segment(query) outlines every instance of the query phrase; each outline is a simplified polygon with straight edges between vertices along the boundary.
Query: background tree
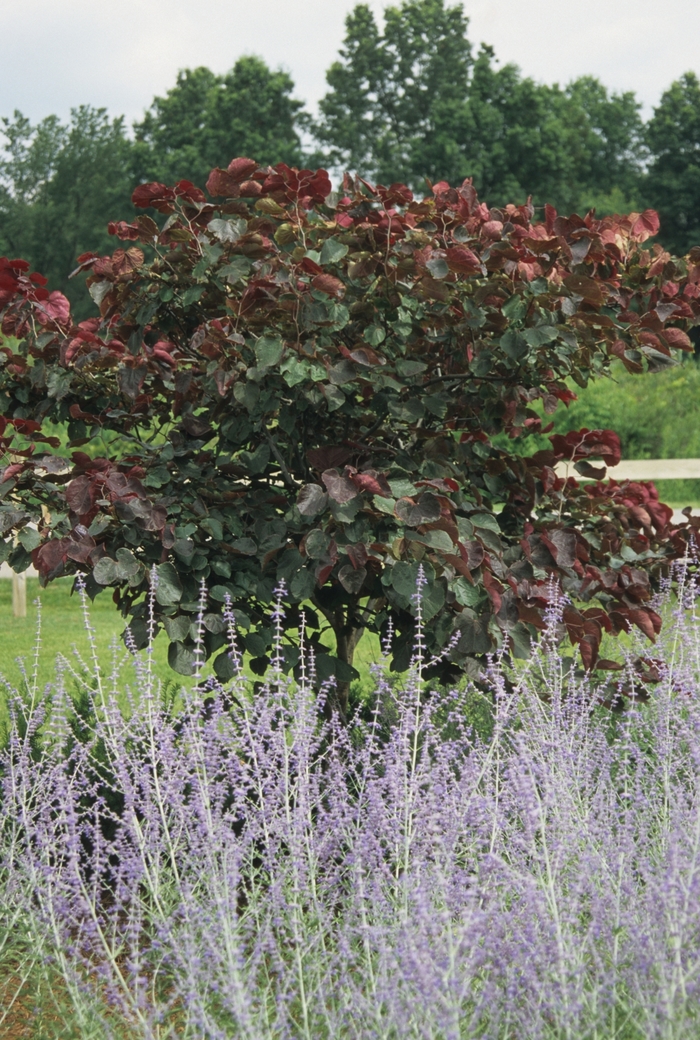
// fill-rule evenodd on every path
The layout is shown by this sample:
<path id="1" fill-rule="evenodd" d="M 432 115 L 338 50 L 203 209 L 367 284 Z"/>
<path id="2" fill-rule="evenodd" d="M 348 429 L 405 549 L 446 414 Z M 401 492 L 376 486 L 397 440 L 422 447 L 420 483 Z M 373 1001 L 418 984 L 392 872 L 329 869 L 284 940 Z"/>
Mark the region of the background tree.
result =
<path id="1" fill-rule="evenodd" d="M 442 182 L 418 199 L 403 185 L 376 188 L 347 176 L 336 206 L 326 172 L 263 166 L 243 157 L 212 173 L 206 185 L 217 206 L 189 182 L 141 185 L 133 203 L 156 214 L 109 226 L 125 243 L 110 256 L 87 255 L 81 260 L 101 316 L 74 326 L 65 299 L 19 261 L 0 261 L 0 313 L 3 333 L 19 342 L 0 348 L 0 446 L 8 460 L 0 475 L 0 550 L 17 570 L 34 561 L 44 581 L 82 569 L 91 595 L 109 585 L 139 644 L 146 642 L 145 601 L 152 566 L 157 570 L 157 622 L 167 630 L 173 668 L 192 670 L 200 582 L 208 583 L 211 607 L 204 620 L 206 654 L 217 653 L 226 641 L 219 605 L 230 596 L 254 670 L 264 672 L 273 638 L 268 609 L 278 582 L 286 582 L 292 631 L 304 606 L 320 678 L 336 674 L 342 711 L 356 644 L 364 629 L 395 632 L 394 667 L 405 668 L 413 641 L 417 571 L 423 566 L 427 648 L 445 679 L 459 668 L 478 674 L 485 654 L 498 648 L 523 656 L 544 620 L 554 576 L 571 598 L 563 620 L 588 669 L 597 666 L 602 633 L 636 625 L 653 640 L 661 621 L 651 605 L 650 577 L 687 548 L 690 526 L 676 525 L 651 484 L 602 482 L 591 458 L 615 465 L 620 441 L 612 431 L 580 430 L 552 437 L 550 448 L 527 455 L 527 439 L 543 425 L 532 404 L 539 401 L 547 415 L 572 398 L 568 379 L 581 385 L 608 372 L 613 357 L 634 371 L 674 364 L 674 350 L 691 348 L 682 326 L 698 319 L 698 254 L 681 261 L 643 245 L 659 228 L 654 212 L 622 218 L 561 217 L 549 206 L 541 223 L 528 205 L 488 210 L 467 180 L 458 190 Z M 68 425 L 72 455 L 58 459 L 43 448 L 55 422 Z M 107 430 L 108 456 L 93 459 L 79 448 Z M 213 663 L 218 675 L 231 674 L 225 651 Z M 571 463 L 569 479 L 554 472 L 557 460 Z M 290 631 L 287 665 L 299 657 Z M 574 471 L 597 479 L 583 487 L 573 477 Z M 155 251 L 149 263 L 137 241 Z"/>
<path id="2" fill-rule="evenodd" d="M 326 75 L 330 89 L 320 104 L 321 117 L 315 132 L 329 149 L 334 162 L 386 183 L 407 178 L 412 187 L 443 177 L 454 183 L 470 175 L 483 198 L 493 206 L 533 196 L 537 205 L 546 201 L 570 211 L 591 202 L 608 211 L 625 208 L 633 200 L 642 162 L 640 107 L 631 93 L 612 95 L 593 77 L 580 78 L 565 89 L 534 83 L 511 64 L 497 69 L 493 48 L 483 46 L 475 59 L 467 36 L 468 22 L 460 5 L 448 8 L 443 0 L 405 0 L 400 7 L 388 7 L 381 33 L 368 5 L 359 4 L 347 18 L 344 47 Z"/>
<path id="3" fill-rule="evenodd" d="M 443 0 L 408 0 L 399 7 L 386 8 L 384 28 L 380 33 L 369 5 L 358 4 L 346 20 L 346 36 L 339 60 L 332 64 L 326 76 L 331 89 L 319 104 L 322 118 L 316 130 L 321 141 L 330 146 L 334 163 L 388 183 L 403 179 L 421 182 L 426 175 L 451 175 L 452 165 L 445 165 L 445 149 L 450 150 L 452 142 L 448 129 L 458 117 L 465 99 L 472 58 L 471 45 L 467 37 L 467 20 L 460 5 L 448 9 Z"/>
<path id="4" fill-rule="evenodd" d="M 104 215 L 112 212 L 133 213 L 130 198 L 133 189 L 130 149 L 122 118 L 110 120 L 105 110 L 82 106 L 72 111 L 70 124 L 64 125 L 53 115 L 34 126 L 19 112 L 1 121 L 6 149 L 0 155 L 0 252 L 25 258 L 50 278 L 52 286 L 64 292 L 75 306 L 78 317 L 84 317 L 90 305 L 82 286 L 68 280 L 78 255 L 90 249 L 107 249 L 109 241 Z"/>
<path id="5" fill-rule="evenodd" d="M 303 103 L 293 98 L 294 83 L 286 72 L 272 70 L 258 57 L 246 56 L 239 59 L 227 75 L 218 76 L 205 67 L 179 72 L 175 86 L 163 97 L 156 97 L 143 120 L 135 125 L 135 182 L 153 180 L 169 183 L 182 179 L 203 183 L 212 167 L 227 163 L 233 155 L 256 154 L 264 164 L 282 162 L 293 164 L 301 162 L 300 133 Z"/>
<path id="6" fill-rule="evenodd" d="M 678 80 L 663 94 L 660 102 L 646 128 L 646 138 L 650 153 L 650 161 L 645 184 L 645 195 L 659 211 L 661 222 L 660 237 L 668 249 L 684 252 L 700 241 L 700 83 L 694 73 L 688 72 Z"/>

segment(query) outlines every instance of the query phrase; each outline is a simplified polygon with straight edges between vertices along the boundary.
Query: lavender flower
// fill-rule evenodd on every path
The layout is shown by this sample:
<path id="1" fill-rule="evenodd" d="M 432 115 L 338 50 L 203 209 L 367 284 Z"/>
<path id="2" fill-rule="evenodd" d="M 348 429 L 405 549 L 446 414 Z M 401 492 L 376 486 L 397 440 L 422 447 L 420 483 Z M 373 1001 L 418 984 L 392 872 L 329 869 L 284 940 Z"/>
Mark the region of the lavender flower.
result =
<path id="1" fill-rule="evenodd" d="M 328 713 L 300 632 L 302 663 L 298 682 L 283 673 L 284 589 L 279 589 L 273 666 L 260 689 L 245 680 L 230 603 L 224 608 L 234 677 L 227 683 L 205 678 L 199 653 L 196 674 L 177 711 L 164 699 L 147 658 L 127 657 L 136 677 L 125 709 L 118 661 L 107 684 L 93 649 L 92 678 L 73 692 L 78 673 L 62 658 L 49 688 L 38 690 L 36 665 L 20 691 L 7 691 L 9 726 L 0 766 L 0 1027 L 8 1030 L 29 989 L 61 1007 L 63 1024 L 77 1037 L 161 1038 L 432 1038 L 571 1038 L 695 1038 L 700 1028 L 700 660 L 695 561 L 685 561 L 676 605 L 668 589 L 664 609 L 671 619 L 654 654 L 659 678 L 646 704 L 638 696 L 647 681 L 632 667 L 634 655 L 648 653 L 632 636 L 619 688 L 636 690 L 621 716 L 602 710 L 603 690 L 590 677 L 564 665 L 559 642 L 563 597 L 552 587 L 545 637 L 516 671 L 496 657 L 488 669 L 493 718 L 489 738 L 473 722 L 478 691 L 470 684 L 438 695 L 426 686 L 421 615 L 411 669 L 399 684 L 376 668 L 374 705 L 346 726 Z M 201 588 L 200 629 L 206 607 L 206 589 Z"/>

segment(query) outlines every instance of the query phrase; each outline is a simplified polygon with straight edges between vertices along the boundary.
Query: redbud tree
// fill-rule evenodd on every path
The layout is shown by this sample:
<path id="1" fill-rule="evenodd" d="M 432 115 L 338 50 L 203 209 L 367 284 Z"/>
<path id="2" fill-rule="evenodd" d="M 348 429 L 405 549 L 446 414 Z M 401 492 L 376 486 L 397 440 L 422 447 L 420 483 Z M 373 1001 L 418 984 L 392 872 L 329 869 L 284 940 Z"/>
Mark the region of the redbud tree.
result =
<path id="1" fill-rule="evenodd" d="M 43 582 L 81 571 L 91 596 L 108 587 L 140 646 L 147 639 L 145 599 L 155 566 L 157 622 L 168 633 L 170 665 L 182 674 L 192 671 L 200 584 L 206 582 L 205 650 L 222 680 L 231 674 L 220 607 L 230 596 L 252 670 L 264 673 L 273 637 L 267 608 L 282 581 L 288 603 L 287 665 L 296 665 L 302 610 L 320 678 L 337 677 L 337 706 L 344 711 L 355 649 L 363 631 L 393 632 L 393 666 L 407 666 L 415 625 L 417 576 L 422 566 L 427 647 L 444 679 L 458 669 L 477 675 L 486 655 L 500 647 L 517 657 L 528 653 L 556 586 L 568 596 L 563 623 L 588 669 L 611 664 L 598 658 L 602 634 L 638 626 L 652 641 L 662 622 L 650 605 L 653 579 L 687 551 L 692 523 L 675 524 L 652 484 L 602 479 L 620 457 L 619 439 L 612 431 L 586 430 L 550 438 L 550 448 L 528 453 L 528 438 L 574 396 L 570 386 L 608 375 L 616 357 L 632 372 L 674 364 L 700 311 L 700 249 L 681 260 L 645 243 L 659 228 L 654 211 L 620 217 L 560 216 L 548 205 L 538 221 L 530 204 L 488 210 L 471 185 L 433 184 L 419 200 L 402 183 L 383 188 L 346 175 L 337 199 L 325 171 L 267 168 L 243 157 L 210 174 L 206 193 L 188 182 L 141 185 L 132 198 L 144 215 L 108 228 L 124 244 L 111 255 L 79 257 L 97 315 L 74 325 L 66 300 L 20 260 L 0 259 L 0 312 L 5 340 L 0 349 L 0 550 L 16 571 L 34 563 Z M 68 429 L 69 447 L 58 453 L 60 429 Z"/>

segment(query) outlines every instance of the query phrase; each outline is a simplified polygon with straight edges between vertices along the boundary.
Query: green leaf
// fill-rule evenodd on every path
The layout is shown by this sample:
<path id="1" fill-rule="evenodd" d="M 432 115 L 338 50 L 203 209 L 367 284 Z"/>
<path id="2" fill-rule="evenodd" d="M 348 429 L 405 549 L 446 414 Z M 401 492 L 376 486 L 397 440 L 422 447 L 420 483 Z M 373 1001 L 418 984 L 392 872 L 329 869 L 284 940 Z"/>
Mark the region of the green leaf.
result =
<path id="1" fill-rule="evenodd" d="M 245 278 L 251 269 L 250 261 L 243 257 L 236 257 L 228 264 L 220 268 L 217 273 L 220 276 L 224 277 L 229 284 L 234 285 Z"/>
<path id="2" fill-rule="evenodd" d="M 259 445 L 253 453 L 245 452 L 241 452 L 238 458 L 240 462 L 246 469 L 250 475 L 257 475 L 265 471 L 270 461 L 271 454 L 268 444 L 264 443 Z"/>
<path id="3" fill-rule="evenodd" d="M 523 333 L 524 338 L 530 346 L 536 348 L 547 344 L 556 340 L 559 334 L 557 329 L 551 326 L 539 326 L 526 329 Z"/>
<path id="4" fill-rule="evenodd" d="M 316 582 L 313 572 L 307 568 L 303 568 L 295 573 L 292 578 L 289 586 L 291 598 L 300 602 L 310 598 L 313 594 Z"/>
<path id="5" fill-rule="evenodd" d="M 207 517 L 202 520 L 200 525 L 203 530 L 216 540 L 219 541 L 223 540 L 223 527 L 221 521 L 212 517 Z"/>
<path id="6" fill-rule="evenodd" d="M 417 490 L 414 484 L 406 479 L 398 478 L 396 479 L 389 479 L 389 485 L 394 496 L 397 499 L 405 497 L 410 497 L 416 494 Z"/>
<path id="7" fill-rule="evenodd" d="M 8 563 L 13 570 L 17 573 L 21 573 L 27 569 L 32 563 L 32 557 L 21 545 L 17 545 L 9 555 Z"/>
<path id="8" fill-rule="evenodd" d="M 265 652 L 269 644 L 264 634 L 258 631 L 253 631 L 246 635 L 244 642 L 247 652 L 256 657 L 262 656 Z"/>
<path id="9" fill-rule="evenodd" d="M 445 588 L 443 582 L 434 580 L 423 588 L 421 605 L 423 620 L 428 621 L 435 617 L 442 608 L 445 601 Z"/>
<path id="10" fill-rule="evenodd" d="M 238 553 L 245 555 L 252 556 L 257 553 L 257 543 L 251 538 L 246 537 L 237 539 L 232 542 L 232 548 Z"/>
<path id="11" fill-rule="evenodd" d="M 445 259 L 441 257 L 435 257 L 427 261 L 426 267 L 432 277 L 439 280 L 445 278 L 449 273 L 449 268 Z"/>
<path id="12" fill-rule="evenodd" d="M 166 606 L 173 605 L 179 602 L 182 596 L 182 587 L 179 576 L 173 564 L 166 562 L 156 566 L 157 581 L 156 594 L 156 601 L 161 605 Z"/>
<path id="13" fill-rule="evenodd" d="M 249 412 L 253 411 L 260 397 L 260 389 L 255 383 L 239 381 L 235 383 L 233 392 L 235 400 L 243 405 Z"/>
<path id="14" fill-rule="evenodd" d="M 460 653 L 477 655 L 486 653 L 493 648 L 488 632 L 488 613 L 480 617 L 460 619 L 459 630 L 461 634 L 457 648 Z"/>
<path id="15" fill-rule="evenodd" d="M 227 649 L 219 655 L 214 661 L 214 671 L 218 679 L 222 682 L 226 682 L 235 676 L 235 668 Z"/>
<path id="16" fill-rule="evenodd" d="M 513 295 L 510 299 L 505 302 L 502 307 L 502 313 L 511 321 L 520 321 L 525 315 L 527 311 L 528 303 L 521 297 L 517 295 Z"/>
<path id="17" fill-rule="evenodd" d="M 326 553 L 330 543 L 330 537 L 324 531 L 319 528 L 315 528 L 308 533 L 305 540 L 305 547 L 307 556 L 311 559 L 321 559 Z"/>
<path id="18" fill-rule="evenodd" d="M 217 602 L 225 602 L 226 596 L 229 595 L 232 599 L 235 597 L 235 593 L 232 587 L 218 584 L 210 587 L 209 594 L 210 598 Z"/>
<path id="19" fill-rule="evenodd" d="M 422 542 L 430 547 L 442 552 L 451 554 L 455 553 L 456 548 L 448 533 L 442 530 L 431 530 L 422 535 L 412 532 L 406 532 L 406 537 Z"/>
<path id="20" fill-rule="evenodd" d="M 328 406 L 328 411 L 332 413 L 337 410 L 345 404 L 346 399 L 344 393 L 337 387 L 326 383 L 323 388 Z"/>
<path id="21" fill-rule="evenodd" d="M 310 377 L 311 367 L 310 362 L 304 359 L 298 359 L 295 355 L 290 353 L 281 364 L 280 369 L 286 384 L 291 388 L 297 385 Z"/>
<path id="22" fill-rule="evenodd" d="M 284 344 L 281 338 L 277 336 L 262 336 L 258 340 L 255 346 L 255 353 L 258 367 L 262 369 L 266 369 L 277 365 L 281 359 L 284 351 Z"/>
<path id="23" fill-rule="evenodd" d="M 287 524 L 282 519 L 262 518 L 255 523 L 255 535 L 258 545 L 258 553 L 262 554 L 278 548 L 286 544 L 287 538 Z"/>
<path id="24" fill-rule="evenodd" d="M 377 325 L 369 325 L 364 331 L 363 338 L 365 342 L 374 347 L 378 346 L 386 339 L 386 334 L 385 329 Z"/>
<path id="25" fill-rule="evenodd" d="M 375 495 L 373 497 L 373 503 L 376 509 L 389 515 L 393 515 L 395 508 L 395 500 L 392 498 L 385 498 L 381 496 Z"/>
<path id="26" fill-rule="evenodd" d="M 460 540 L 465 542 L 472 539 L 474 532 L 474 527 L 470 520 L 457 515 L 456 520 L 458 528 Z"/>
<path id="27" fill-rule="evenodd" d="M 415 595 L 417 586 L 418 564 L 403 561 L 395 564 L 391 569 L 390 574 L 392 587 L 398 594 L 409 600 Z"/>
<path id="28" fill-rule="evenodd" d="M 117 562 L 117 576 L 120 581 L 129 581 L 132 585 L 136 579 L 140 579 L 143 571 L 143 567 L 131 551 L 123 547 L 119 547 L 116 552 Z"/>
<path id="29" fill-rule="evenodd" d="M 508 629 L 508 634 L 512 642 L 513 655 L 517 659 L 526 660 L 530 658 L 532 651 L 532 641 L 530 633 L 524 622 L 518 622 Z"/>
<path id="30" fill-rule="evenodd" d="M 246 223 L 241 220 L 234 221 L 216 218 L 210 221 L 207 226 L 208 230 L 221 242 L 235 243 L 246 228 Z"/>
<path id="31" fill-rule="evenodd" d="M 30 552 L 38 546 L 41 541 L 39 533 L 35 528 L 26 526 L 20 531 L 18 537 L 21 544 L 27 552 Z"/>
<path id="32" fill-rule="evenodd" d="M 529 349 L 529 343 L 523 334 L 511 330 L 507 332 L 501 337 L 500 342 L 501 347 L 505 354 L 514 360 L 518 360 L 527 354 Z"/>
<path id="33" fill-rule="evenodd" d="M 477 606 L 482 597 L 482 591 L 480 587 L 472 585 L 464 577 L 460 577 L 452 583 L 451 587 L 459 604 L 470 608 Z"/>
<path id="34" fill-rule="evenodd" d="M 181 302 L 184 307 L 190 306 L 199 300 L 203 294 L 205 286 L 200 285 L 193 286 L 186 290 L 182 296 Z"/>
<path id="35" fill-rule="evenodd" d="M 348 246 L 340 242 L 337 238 L 333 237 L 326 239 L 321 250 L 319 261 L 321 265 L 337 262 L 347 254 L 349 250 Z"/>
<path id="36" fill-rule="evenodd" d="M 182 642 L 171 642 L 168 649 L 168 662 L 171 668 L 179 674 L 187 676 L 192 675 L 195 669 L 195 655 L 193 651 L 184 646 Z"/>
<path id="37" fill-rule="evenodd" d="M 489 530 L 497 534 L 501 535 L 501 529 L 496 518 L 493 514 L 485 513 L 477 513 L 470 516 L 471 523 L 477 528 Z"/>
<path id="38" fill-rule="evenodd" d="M 360 678 L 360 673 L 352 666 L 338 658 L 335 658 L 335 674 L 337 679 L 341 682 L 350 682 L 359 678 Z"/>
<path id="39" fill-rule="evenodd" d="M 405 377 L 410 377 L 421 374 L 427 370 L 428 365 L 424 363 L 411 360 L 399 360 L 396 364 L 396 370 L 399 375 Z"/>
<path id="40" fill-rule="evenodd" d="M 189 538 L 177 538 L 174 543 L 173 550 L 179 557 L 188 562 L 191 561 L 195 551 L 195 544 L 193 540 Z"/>
<path id="41" fill-rule="evenodd" d="M 171 642 L 182 641 L 186 638 L 190 630 L 191 618 L 185 614 L 174 618 L 164 618 L 163 623 L 168 636 Z"/>
<path id="42" fill-rule="evenodd" d="M 98 560 L 93 569 L 92 574 L 95 581 L 101 585 L 109 585 L 115 583 L 118 579 L 116 561 L 106 556 Z"/>

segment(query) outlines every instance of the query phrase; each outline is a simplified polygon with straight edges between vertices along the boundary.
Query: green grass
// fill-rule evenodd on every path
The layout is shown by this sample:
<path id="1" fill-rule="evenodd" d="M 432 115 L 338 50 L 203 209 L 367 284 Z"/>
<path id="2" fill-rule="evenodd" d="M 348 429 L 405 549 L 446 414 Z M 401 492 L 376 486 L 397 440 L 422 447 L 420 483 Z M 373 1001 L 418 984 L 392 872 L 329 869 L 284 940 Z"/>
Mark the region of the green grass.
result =
<path id="1" fill-rule="evenodd" d="M 77 594 L 71 595 L 72 578 L 58 579 L 42 590 L 37 578 L 27 578 L 27 617 L 14 618 L 12 608 L 12 581 L 0 580 L 0 673 L 14 685 L 20 682 L 21 673 L 17 658 L 24 657 L 27 661 L 27 668 L 31 671 L 33 650 L 36 641 L 37 617 L 36 598 L 40 597 L 42 622 L 39 668 L 39 680 L 42 685 L 53 679 L 56 656 L 60 653 L 71 661 L 75 661 L 75 649 L 88 664 L 91 656 L 80 599 Z M 108 669 L 111 659 L 110 644 L 116 640 L 121 657 L 127 652 L 119 636 L 125 625 L 108 593 L 102 593 L 89 606 L 89 614 L 101 665 Z M 155 639 L 154 668 L 160 678 L 165 679 L 175 676 L 167 664 L 167 639 Z"/>
<path id="2" fill-rule="evenodd" d="M 38 666 L 39 688 L 54 680 L 56 656 L 61 654 L 80 670 L 78 654 L 89 668 L 92 654 L 85 625 L 81 600 L 77 594 L 71 594 L 72 578 L 60 578 L 41 589 L 37 578 L 27 578 L 27 617 L 17 619 L 12 614 L 12 580 L 0 579 L 0 674 L 14 687 L 21 685 L 22 673 L 18 659 L 24 658 L 26 670 L 31 674 L 37 627 L 37 597 L 41 603 L 41 649 Z M 107 590 L 88 605 L 90 623 L 93 629 L 99 663 L 105 675 L 110 675 L 113 659 L 111 647 L 115 643 L 120 659 L 129 656 L 120 637 L 125 625 Z M 379 638 L 374 634 L 366 632 L 356 650 L 355 665 L 360 673 L 360 691 L 370 686 L 370 665 L 380 660 Z M 169 667 L 167 659 L 168 639 L 162 631 L 154 642 L 153 671 L 161 681 L 187 686 L 191 680 L 176 673 Z M 212 674 L 210 662 L 203 675 Z M 4 699 L 0 692 L 0 717 Z M 126 670 L 126 681 L 130 680 L 131 672 Z"/>

